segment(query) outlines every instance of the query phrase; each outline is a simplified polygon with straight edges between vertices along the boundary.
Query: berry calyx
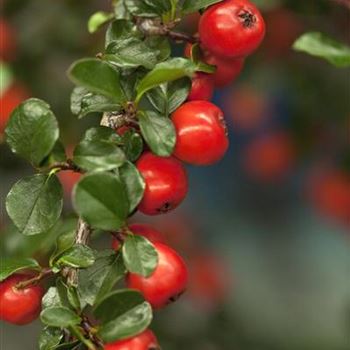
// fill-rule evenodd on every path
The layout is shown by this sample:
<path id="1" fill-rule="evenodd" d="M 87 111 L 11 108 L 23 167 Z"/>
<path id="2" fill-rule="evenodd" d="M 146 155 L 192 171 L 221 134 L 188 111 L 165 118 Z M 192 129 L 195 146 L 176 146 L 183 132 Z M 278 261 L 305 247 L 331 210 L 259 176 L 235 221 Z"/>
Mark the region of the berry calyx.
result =
<path id="1" fill-rule="evenodd" d="M 159 350 L 160 348 L 157 340 L 154 334 L 151 330 L 145 330 L 144 332 L 138 335 L 131 338 L 126 339 L 107 344 L 104 346 L 104 350 Z"/>
<path id="2" fill-rule="evenodd" d="M 212 97 L 214 90 L 214 82 L 213 77 L 209 74 L 198 72 L 197 72 L 192 79 L 192 84 L 190 92 L 187 98 L 188 101 L 197 100 L 210 100 Z"/>
<path id="3" fill-rule="evenodd" d="M 137 161 L 136 166 L 143 177 L 146 185 L 144 195 L 138 207 L 141 212 L 148 215 L 155 215 L 165 213 L 174 209 L 182 202 L 186 195 L 188 190 L 188 183 L 186 171 L 182 164 L 175 157 L 160 157 L 155 155 L 150 152 L 145 152 Z"/>
<path id="4" fill-rule="evenodd" d="M 44 292 L 43 288 L 38 285 L 31 285 L 21 289 L 16 288 L 18 283 L 28 280 L 30 278 L 26 275 L 15 274 L 7 278 L 7 279 L 0 283 L 0 319 L 12 324 L 23 325 L 33 322 L 39 315 L 41 310 L 41 302 Z"/>
<path id="5" fill-rule="evenodd" d="M 160 243 L 155 243 L 154 246 L 158 254 L 158 264 L 153 274 L 149 277 L 145 277 L 133 273 L 129 273 L 126 280 L 128 288 L 139 290 L 147 301 L 156 309 L 161 308 L 174 301 L 185 291 L 188 281 L 188 273 L 187 268 L 183 260 L 176 251 L 164 244 Z"/>
<path id="6" fill-rule="evenodd" d="M 196 165 L 210 165 L 220 160 L 227 150 L 229 143 L 226 133 L 227 133 L 226 126 L 224 119 L 223 112 L 215 105 L 207 101 L 190 101 L 179 107 L 172 115 L 172 120 L 174 124 L 177 138 L 174 154 L 177 158 L 185 162 Z"/>
<path id="7" fill-rule="evenodd" d="M 161 243 L 165 243 L 165 239 L 163 235 L 158 231 L 151 226 L 147 224 L 140 224 L 137 223 L 129 225 L 129 230 L 134 234 L 142 236 L 146 238 L 153 243 L 159 242 Z M 112 248 L 117 251 L 120 247 L 120 242 L 117 238 L 113 238 L 112 243 Z"/>
<path id="8" fill-rule="evenodd" d="M 255 51 L 262 41 L 265 34 L 265 23 L 258 9 L 251 3 L 247 0 L 226 0 L 208 8 L 201 17 L 199 24 L 199 36 L 203 47 L 216 55 L 228 58 L 233 58 L 244 57 Z"/>

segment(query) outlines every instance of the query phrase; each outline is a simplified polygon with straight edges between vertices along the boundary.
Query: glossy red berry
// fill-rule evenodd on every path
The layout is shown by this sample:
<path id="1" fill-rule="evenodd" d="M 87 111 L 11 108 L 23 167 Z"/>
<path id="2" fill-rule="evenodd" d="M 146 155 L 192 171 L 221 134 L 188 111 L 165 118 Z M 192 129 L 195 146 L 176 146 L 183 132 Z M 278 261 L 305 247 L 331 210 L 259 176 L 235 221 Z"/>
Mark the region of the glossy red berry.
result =
<path id="1" fill-rule="evenodd" d="M 191 101 L 194 100 L 210 100 L 212 97 L 214 90 L 214 82 L 213 77 L 209 74 L 198 72 L 197 72 L 192 79 L 192 84 L 190 92 L 188 96 L 187 100 Z"/>
<path id="2" fill-rule="evenodd" d="M 121 340 L 111 343 L 105 345 L 103 350 L 156 350 L 160 349 L 158 342 L 154 334 L 151 330 L 147 330 L 142 333 L 134 337 L 123 340 Z"/>
<path id="3" fill-rule="evenodd" d="M 29 277 L 25 275 L 15 274 L 0 283 L 0 319 L 13 324 L 20 325 L 28 324 L 33 321 L 39 316 L 41 309 L 41 302 L 44 292 L 41 286 L 36 285 L 32 285 L 22 289 L 17 289 L 16 285 L 20 282 L 27 280 Z"/>
<path id="4" fill-rule="evenodd" d="M 165 243 L 165 239 L 162 233 L 158 231 L 151 226 L 147 224 L 140 224 L 137 223 L 129 225 L 129 230 L 135 234 L 138 235 L 142 236 L 146 238 L 153 243 L 159 242 L 161 243 Z M 113 250 L 118 250 L 120 246 L 120 241 L 115 238 L 113 238 L 112 245 Z"/>
<path id="5" fill-rule="evenodd" d="M 259 11 L 256 6 L 247 0 L 225 0 L 208 8 L 201 17 L 199 25 L 199 35 L 201 43 L 203 47 L 216 55 L 229 58 L 245 57 L 255 51 L 262 41 L 265 34 L 265 23 Z"/>
<path id="6" fill-rule="evenodd" d="M 186 171 L 182 164 L 178 160 L 173 157 L 160 157 L 155 155 L 150 152 L 145 152 L 138 160 L 136 164 L 137 167 L 144 179 L 146 186 L 143 198 L 138 208 L 142 213 L 149 215 L 155 215 L 165 213 L 177 207 L 182 202 L 186 195 L 188 190 L 188 184 Z"/>
<path id="7" fill-rule="evenodd" d="M 131 273 L 127 277 L 127 284 L 128 288 L 139 290 L 144 296 L 147 301 L 151 304 L 153 308 L 161 308 L 174 301 L 185 291 L 188 280 L 188 273 L 187 268 L 182 258 L 173 249 L 162 243 L 155 243 L 154 246 L 158 254 L 158 264 L 153 274 L 149 277 L 143 277 L 143 276 Z"/>
<path id="8" fill-rule="evenodd" d="M 215 105 L 207 101 L 190 101 L 179 107 L 172 115 L 172 120 L 175 126 L 177 139 L 174 154 L 177 158 L 185 162 L 196 165 L 209 165 L 214 163 L 221 159 L 227 150 L 229 143 L 226 133 L 226 127 L 222 111 Z"/>

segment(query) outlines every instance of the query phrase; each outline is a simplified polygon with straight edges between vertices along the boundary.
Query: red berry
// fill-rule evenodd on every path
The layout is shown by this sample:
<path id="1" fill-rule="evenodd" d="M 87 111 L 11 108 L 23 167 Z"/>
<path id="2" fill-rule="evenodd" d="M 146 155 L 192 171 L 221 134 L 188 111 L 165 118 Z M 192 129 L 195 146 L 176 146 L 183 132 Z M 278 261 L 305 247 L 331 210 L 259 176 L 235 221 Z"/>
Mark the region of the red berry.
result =
<path id="1" fill-rule="evenodd" d="M 235 78 L 239 75 L 243 68 L 244 64 L 244 58 L 234 59 L 229 59 L 216 56 L 209 51 L 203 50 L 202 56 L 201 58 L 205 63 L 216 66 L 215 72 L 210 75 L 216 87 L 223 87 L 232 83 Z M 191 52 L 192 44 L 188 43 L 185 47 L 184 55 L 187 57 L 191 57 Z"/>
<path id="2" fill-rule="evenodd" d="M 13 60 L 15 58 L 16 50 L 16 39 L 15 34 L 13 29 L 4 19 L 0 19 L 0 60 L 9 61 Z"/>
<path id="3" fill-rule="evenodd" d="M 139 159 L 136 164 L 137 167 L 144 179 L 146 184 L 144 195 L 142 200 L 138 207 L 141 212 L 148 215 L 155 215 L 165 213 L 177 207 L 186 196 L 188 189 L 188 184 L 186 171 L 182 164 L 178 160 L 173 157 L 160 157 L 155 155 L 150 152 L 145 152 Z"/>
<path id="4" fill-rule="evenodd" d="M 18 84 L 14 84 L 7 89 L 0 97 L 0 134 L 3 133 L 9 118 L 14 109 L 22 102 L 29 97 L 28 91 L 22 85 Z"/>
<path id="5" fill-rule="evenodd" d="M 142 333 L 138 335 L 128 339 L 123 340 L 119 340 L 115 342 L 104 345 L 104 350 L 155 350 L 160 349 L 158 342 L 154 334 L 151 330 L 147 330 Z"/>
<path id="6" fill-rule="evenodd" d="M 165 306 L 169 303 L 176 300 L 185 290 L 188 282 L 188 273 L 187 268 L 182 258 L 171 248 L 159 242 L 153 245 L 158 253 L 158 264 L 156 269 L 150 277 L 143 277 L 143 276 L 131 273 L 127 277 L 127 284 L 128 288 L 139 290 L 144 296 L 147 301 L 151 304 L 153 308 L 161 308 Z"/>
<path id="7" fill-rule="evenodd" d="M 265 34 L 265 23 L 258 9 L 251 3 L 247 0 L 226 0 L 208 8 L 201 17 L 199 25 L 199 36 L 203 47 L 216 55 L 229 58 L 243 57 L 249 55 L 259 46 L 263 39 Z"/>
<path id="8" fill-rule="evenodd" d="M 142 236 L 146 238 L 153 243 L 159 242 L 161 243 L 165 243 L 165 240 L 163 234 L 158 231 L 151 226 L 147 224 L 138 224 L 137 223 L 129 225 L 130 232 L 131 231 L 135 234 Z M 115 238 L 114 237 L 112 243 L 112 247 L 114 250 L 118 250 L 120 246 L 120 242 Z"/>
<path id="9" fill-rule="evenodd" d="M 209 74 L 198 72 L 197 72 L 192 79 L 192 84 L 190 92 L 188 96 L 187 100 L 191 101 L 194 100 L 210 100 L 212 97 L 214 89 L 214 86 L 213 77 Z"/>
<path id="10" fill-rule="evenodd" d="M 64 191 L 64 193 L 66 197 L 70 197 L 73 189 L 76 183 L 80 180 L 81 176 L 81 174 L 77 172 L 75 172 L 71 170 L 66 170 L 68 171 L 62 171 L 58 173 L 58 176 L 62 184 Z"/>
<path id="11" fill-rule="evenodd" d="M 18 283 L 29 279 L 30 277 L 23 275 L 15 274 L 0 283 L 0 319 L 13 324 L 20 325 L 28 324 L 34 320 L 39 316 L 41 309 L 41 302 L 44 292 L 41 286 L 36 285 L 32 285 L 22 289 L 15 289 Z"/>
<path id="12" fill-rule="evenodd" d="M 176 131 L 177 138 L 174 155 L 181 160 L 191 164 L 200 165 L 207 165 L 215 163 L 222 158 L 226 151 L 229 144 L 226 132 L 226 127 L 223 116 L 223 112 L 215 105 L 207 101 L 191 101 L 182 105 L 173 113 L 172 118 Z"/>

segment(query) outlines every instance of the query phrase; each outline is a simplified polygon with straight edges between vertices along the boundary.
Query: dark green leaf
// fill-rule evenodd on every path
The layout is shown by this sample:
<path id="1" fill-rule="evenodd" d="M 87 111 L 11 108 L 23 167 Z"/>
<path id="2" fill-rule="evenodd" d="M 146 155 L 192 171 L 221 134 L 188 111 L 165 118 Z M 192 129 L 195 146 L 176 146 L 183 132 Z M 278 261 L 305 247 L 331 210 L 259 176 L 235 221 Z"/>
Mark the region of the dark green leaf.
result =
<path id="1" fill-rule="evenodd" d="M 75 235 L 75 226 L 74 229 L 69 230 L 63 233 L 57 238 L 55 250 L 50 258 L 50 266 L 53 267 L 56 259 L 66 251 L 74 245 Z"/>
<path id="2" fill-rule="evenodd" d="M 143 142 L 142 138 L 138 132 L 137 132 L 133 129 L 128 129 L 122 136 L 122 141 L 123 145 L 122 147 L 125 154 L 128 159 L 133 162 L 137 160 L 141 154 L 143 150 Z"/>
<path id="3" fill-rule="evenodd" d="M 41 313 L 40 318 L 43 323 L 49 326 L 66 328 L 71 326 L 80 324 L 81 318 L 71 310 L 65 307 L 53 306 L 55 307 L 45 308 Z"/>
<path id="4" fill-rule="evenodd" d="M 192 77 L 195 72 L 197 68 L 196 64 L 190 60 L 183 58 L 177 57 L 164 62 L 159 63 L 155 66 L 153 70 L 148 73 L 137 85 L 137 96 L 136 101 L 139 102 L 144 93 L 153 88 L 161 84 L 171 81 L 179 79 L 186 76 Z"/>
<path id="5" fill-rule="evenodd" d="M 95 255 L 92 249 L 85 245 L 77 244 L 67 250 L 56 260 L 55 265 L 60 266 L 67 266 L 75 268 L 86 268 L 90 266 L 94 263 L 95 259 Z"/>
<path id="6" fill-rule="evenodd" d="M 121 41 L 132 38 L 141 38 L 142 34 L 138 31 L 136 25 L 131 21 L 123 19 L 119 19 L 114 21 L 108 26 L 108 28 L 106 34 L 106 42 L 105 47 L 108 47 L 112 42 L 116 42 Z"/>
<path id="7" fill-rule="evenodd" d="M 94 306 L 97 301 L 104 297 L 125 274 L 125 268 L 122 260 L 121 255 L 116 255 L 114 251 L 108 250 L 106 251 L 102 251 L 97 254 L 95 263 L 87 269 L 79 271 L 79 282 L 78 287 L 81 298 L 85 303 Z"/>
<path id="8" fill-rule="evenodd" d="M 72 113 L 78 115 L 79 119 L 91 113 L 98 112 L 108 112 L 119 111 L 121 108 L 120 104 L 115 102 L 111 99 L 105 96 L 89 92 L 86 88 L 82 87 L 76 87 L 73 91 L 71 97 L 71 109 Z"/>
<path id="9" fill-rule="evenodd" d="M 185 0 L 183 5 L 182 7 L 182 11 L 185 13 L 191 13 L 196 12 L 201 9 L 203 9 L 209 6 L 219 2 L 223 0 Z"/>
<path id="10" fill-rule="evenodd" d="M 52 350 L 56 349 L 56 346 L 60 344 L 60 343 L 63 338 L 63 333 L 61 329 L 57 328 L 49 327 L 45 327 L 42 331 L 39 338 L 39 350 Z"/>
<path id="11" fill-rule="evenodd" d="M 97 31 L 102 25 L 106 23 L 114 17 L 114 15 L 113 13 L 109 13 L 102 11 L 100 11 L 95 13 L 89 18 L 88 25 L 88 31 L 91 33 L 93 33 Z"/>
<path id="12" fill-rule="evenodd" d="M 150 102 L 162 115 L 167 116 L 179 107 L 186 100 L 191 87 L 191 80 L 186 77 L 181 79 L 161 85 L 149 91 L 146 96 Z"/>
<path id="13" fill-rule="evenodd" d="M 122 68 L 135 68 L 140 66 L 144 67 L 148 69 L 152 69 L 157 62 L 157 56 L 159 55 L 159 51 L 150 49 L 145 43 L 145 42 L 135 37 L 131 37 L 120 41 L 111 42 L 107 48 L 106 53 L 103 58 L 115 66 Z"/>
<path id="14" fill-rule="evenodd" d="M 93 227 L 105 230 L 116 230 L 124 224 L 128 214 L 129 205 L 126 189 L 116 175 L 108 173 L 100 173 L 95 173 L 84 176 L 75 187 L 74 192 L 74 203 L 77 211 L 82 218 Z"/>
<path id="15" fill-rule="evenodd" d="M 145 17 L 155 17 L 160 16 L 167 13 L 171 11 L 171 2 L 168 0 L 125 0 L 126 6 L 129 12 L 136 16 Z"/>
<path id="16" fill-rule="evenodd" d="M 90 171 L 105 171 L 112 170 L 120 166 L 124 163 L 126 158 L 125 155 L 121 149 L 117 144 L 119 138 L 115 131 L 110 128 L 101 126 L 89 129 L 86 133 L 83 139 L 74 150 L 74 156 L 73 160 L 76 165 L 85 170 Z"/>
<path id="17" fill-rule="evenodd" d="M 119 173 L 121 178 L 125 185 L 126 190 L 128 195 L 129 203 L 130 207 L 128 208 L 130 213 L 135 209 L 140 202 L 143 197 L 144 192 L 145 188 L 145 183 L 140 173 L 137 169 L 132 163 L 128 161 L 119 169 Z"/>
<path id="18" fill-rule="evenodd" d="M 68 75 L 75 84 L 86 88 L 90 91 L 108 97 L 116 103 L 120 103 L 125 101 L 125 98 L 121 89 L 119 74 L 117 70 L 112 67 L 106 62 L 96 59 L 83 59 L 73 63 L 68 72 Z"/>
<path id="19" fill-rule="evenodd" d="M 11 71 L 10 66 L 4 63 L 5 62 L 0 62 L 0 74 L 1 78 L 0 91 L 0 95 L 2 95 L 11 85 L 13 81 L 13 75 Z"/>
<path id="20" fill-rule="evenodd" d="M 346 67 L 350 66 L 350 47 L 337 41 L 330 37 L 325 34 L 317 32 L 309 32 L 304 34 L 297 39 L 293 45 L 293 49 L 297 51 L 305 52 L 313 56 L 319 57 L 324 59 L 334 65 L 338 67 Z"/>
<path id="21" fill-rule="evenodd" d="M 7 141 L 13 152 L 23 157 L 35 165 L 39 165 L 42 160 L 51 152 L 59 136 L 59 131 L 57 121 L 48 104 L 41 100 L 32 98 L 25 101 L 18 106 L 13 112 L 5 130 Z"/>
<path id="22" fill-rule="evenodd" d="M 63 202 L 63 194 L 62 187 L 56 175 L 47 175 L 40 174 L 27 177 L 19 181 L 13 186 L 8 195 L 6 201 L 6 208 L 10 217 L 16 226 L 23 234 L 28 235 L 38 234 L 50 229 L 57 221 L 61 213 Z"/>
<path id="23" fill-rule="evenodd" d="M 146 111 L 139 115 L 139 122 L 141 131 L 144 138 L 147 143 L 151 149 L 153 153 L 159 156 L 170 156 L 173 152 L 174 146 L 175 148 L 176 138 L 175 129 L 172 122 L 169 118 L 160 116 L 156 113 L 152 111 Z"/>
<path id="24" fill-rule="evenodd" d="M 134 273 L 141 275 L 145 277 L 149 277 L 154 271 L 157 266 L 158 262 L 158 256 L 157 252 L 151 242 L 145 238 L 139 235 L 128 235 L 124 242 L 122 250 L 123 257 L 124 263 L 128 271 Z"/>
<path id="25" fill-rule="evenodd" d="M 114 0 L 113 2 L 113 6 L 116 20 L 117 19 L 127 19 L 131 18 L 131 16 L 127 9 L 125 5 L 124 0 Z"/>
<path id="26" fill-rule="evenodd" d="M 57 287 L 50 287 L 44 296 L 42 300 L 42 307 L 43 309 L 55 307 L 63 306 L 63 304 Z"/>
<path id="27" fill-rule="evenodd" d="M 30 258 L 14 259 L 5 258 L 1 258 L 0 269 L 0 282 L 4 280 L 11 275 L 19 271 L 28 269 L 33 270 L 40 270 L 40 266 L 37 262 L 36 260 Z"/>
<path id="28" fill-rule="evenodd" d="M 152 310 L 149 303 L 145 302 L 141 294 L 132 290 L 118 290 L 111 293 L 99 302 L 94 311 L 96 318 L 102 322 L 98 335 L 106 342 L 110 342 L 119 339 L 127 338 L 140 333 L 148 327 L 152 319 Z"/>
<path id="29" fill-rule="evenodd" d="M 158 50 L 157 60 L 159 62 L 167 60 L 170 57 L 171 53 L 171 46 L 169 42 L 168 38 L 167 38 L 163 36 L 150 36 L 146 37 L 145 42 L 147 46 L 154 50 Z"/>
<path id="30" fill-rule="evenodd" d="M 64 147 L 61 141 L 59 139 L 55 144 L 49 155 L 41 162 L 40 167 L 43 168 L 48 167 L 56 163 L 63 162 L 67 161 L 66 160 L 66 155 Z"/>

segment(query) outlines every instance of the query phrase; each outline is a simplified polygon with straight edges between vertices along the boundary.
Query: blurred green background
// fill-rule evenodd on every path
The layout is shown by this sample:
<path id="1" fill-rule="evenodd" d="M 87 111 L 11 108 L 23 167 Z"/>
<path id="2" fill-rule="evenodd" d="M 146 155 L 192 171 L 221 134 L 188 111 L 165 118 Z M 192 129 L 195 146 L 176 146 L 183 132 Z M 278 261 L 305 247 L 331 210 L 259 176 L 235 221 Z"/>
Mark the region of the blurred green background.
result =
<path id="1" fill-rule="evenodd" d="M 350 349 L 350 207 L 344 207 L 350 200 L 349 156 L 350 108 L 350 69 L 336 69 L 324 61 L 291 51 L 290 45 L 301 33 L 311 30 L 322 31 L 346 43 L 350 43 L 349 30 L 350 11 L 336 2 L 328 0 L 308 1 L 258 0 L 258 4 L 264 13 L 267 23 L 267 38 L 256 54 L 248 58 L 243 73 L 232 85 L 215 93 L 214 101 L 224 110 L 229 127 L 231 145 L 229 152 L 221 163 L 207 168 L 188 167 L 190 179 L 190 193 L 184 204 L 175 213 L 151 219 L 137 214 L 135 221 L 151 222 L 165 233 L 170 243 L 185 256 L 192 271 L 192 282 L 187 295 L 177 303 L 156 314 L 154 326 L 164 350 L 343 350 Z M 11 0 L 2 2 L 2 21 L 12 28 L 11 43 L 1 64 L 1 114 L 7 108 L 4 93 L 15 85 L 23 94 L 48 100 L 58 117 L 62 132 L 61 137 L 67 147 L 73 147 L 88 126 L 96 124 L 99 116 L 91 116 L 79 121 L 70 113 L 69 102 L 72 85 L 64 75 L 71 62 L 83 56 L 93 56 L 103 48 L 103 31 L 89 36 L 86 25 L 87 20 L 95 11 L 109 8 L 109 1 L 95 0 Z M 12 155 L 5 143 L 0 143 L 0 153 L 1 256 L 27 256 L 33 254 L 45 262 L 61 224 L 43 237 L 23 238 L 11 227 L 4 209 L 5 196 L 15 180 L 33 171 L 23 162 Z M 0 322 L 0 350 L 36 349 L 40 323 L 18 328 Z M 197 18 L 191 15 L 182 28 L 192 34 Z M 93 244 L 99 247 L 110 245 L 110 237 L 97 236 Z M 65 215 L 70 218 L 72 210 L 67 192 Z M 5 86 L 5 74 L 13 76 L 10 86 Z M 183 47 L 176 45 L 173 52 L 181 56 Z M 62 179 L 68 193 L 72 180 Z M 75 225 L 73 218 L 64 225 Z"/>

